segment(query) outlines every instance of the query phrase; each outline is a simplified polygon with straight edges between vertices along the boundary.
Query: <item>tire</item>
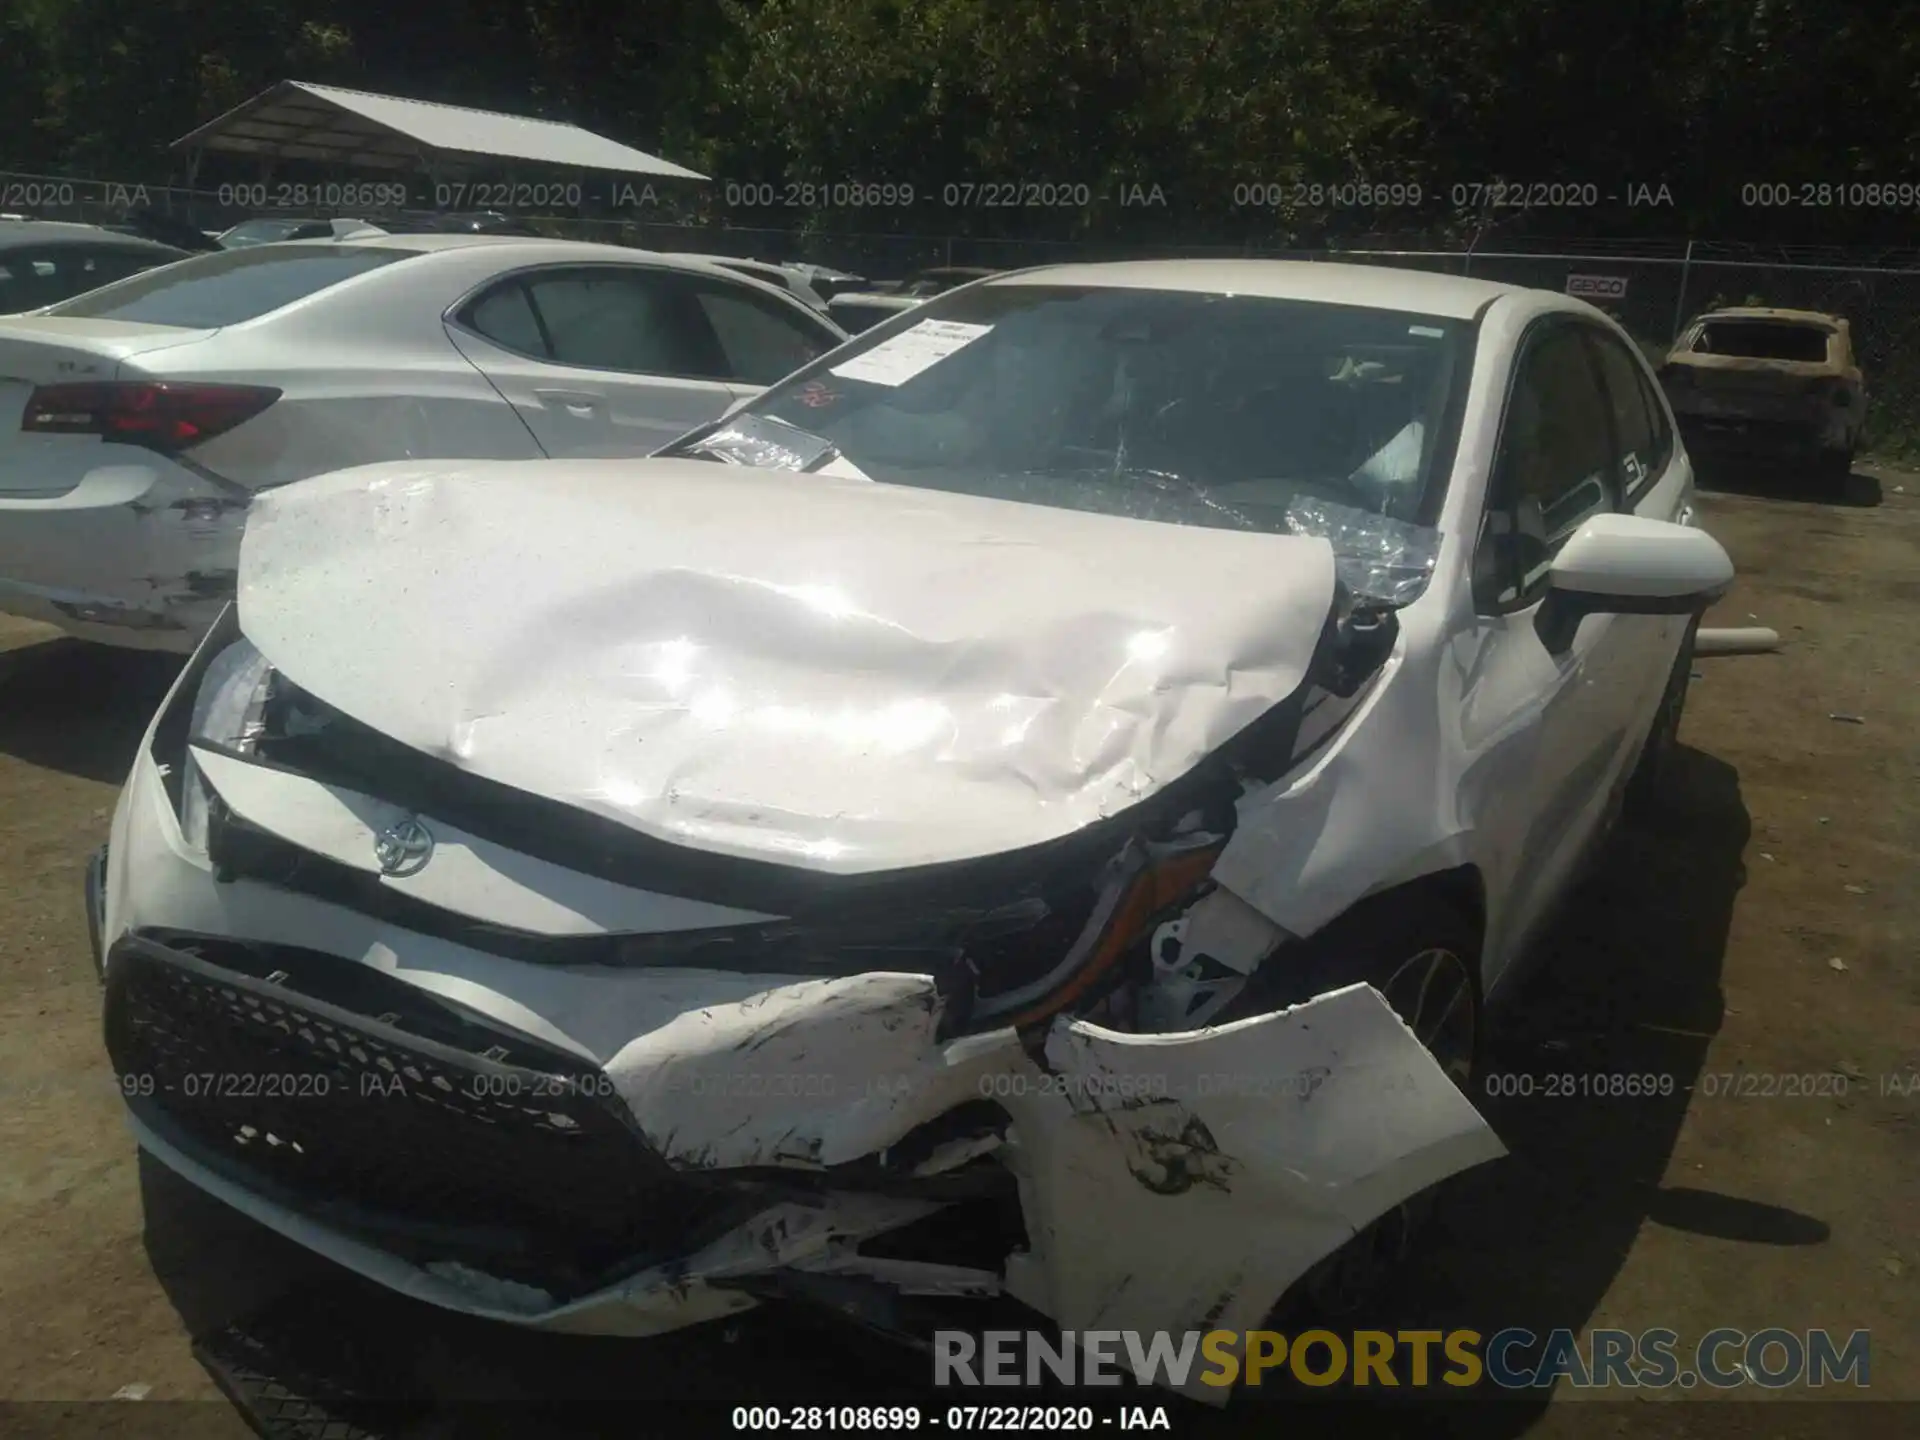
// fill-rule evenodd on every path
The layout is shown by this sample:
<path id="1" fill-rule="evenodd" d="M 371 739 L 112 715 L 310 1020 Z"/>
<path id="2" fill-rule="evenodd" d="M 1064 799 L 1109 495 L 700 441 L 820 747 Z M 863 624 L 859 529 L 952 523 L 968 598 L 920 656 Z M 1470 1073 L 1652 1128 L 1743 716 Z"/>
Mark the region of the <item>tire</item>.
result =
<path id="1" fill-rule="evenodd" d="M 1678 746 L 1678 733 L 1690 684 L 1699 619 L 1695 618 L 1688 626 L 1661 697 L 1654 720 L 1626 787 L 1621 814 L 1630 824 L 1658 819 L 1672 810 L 1674 759 Z"/>
<path id="2" fill-rule="evenodd" d="M 1833 499 L 1843 499 L 1848 494 L 1855 455 L 1854 450 L 1850 447 L 1844 450 L 1824 452 L 1820 455 L 1819 476 L 1823 488 Z"/>
<path id="3" fill-rule="evenodd" d="M 1471 1097 L 1483 1043 L 1484 1016 L 1480 980 L 1480 927 L 1457 900 L 1439 886 L 1414 885 L 1365 900 L 1305 942 L 1299 965 L 1285 965 L 1284 953 L 1269 962 L 1285 972 L 1218 1023 L 1299 1003 L 1327 991 L 1362 981 L 1374 985 L 1415 1032 L 1458 1087 Z M 1438 1190 L 1429 1190 L 1392 1209 L 1302 1276 L 1281 1300 L 1282 1311 L 1303 1307 L 1322 1315 L 1352 1315 L 1378 1294 L 1426 1230 L 1437 1206 Z"/>

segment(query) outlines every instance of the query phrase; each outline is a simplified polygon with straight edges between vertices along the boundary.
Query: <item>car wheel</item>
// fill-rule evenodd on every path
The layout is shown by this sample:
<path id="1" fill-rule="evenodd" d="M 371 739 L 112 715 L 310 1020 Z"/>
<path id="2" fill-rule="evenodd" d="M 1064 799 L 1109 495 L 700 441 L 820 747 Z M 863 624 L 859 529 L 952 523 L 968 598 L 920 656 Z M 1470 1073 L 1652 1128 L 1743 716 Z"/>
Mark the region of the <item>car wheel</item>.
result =
<path id="1" fill-rule="evenodd" d="M 1698 618 L 1688 625 L 1642 750 L 1627 784 L 1621 812 L 1632 823 L 1657 817 L 1670 808 L 1675 754 L 1678 748 L 1678 734 L 1691 678 Z"/>
<path id="2" fill-rule="evenodd" d="M 1824 488 L 1836 499 L 1845 497 L 1849 490 L 1854 459 L 1854 450 L 1850 448 L 1827 452 L 1821 455 L 1820 475 Z"/>
<path id="3" fill-rule="evenodd" d="M 1449 895 L 1416 889 L 1390 892 L 1361 903 L 1306 942 L 1313 954 L 1262 999 L 1260 1010 L 1276 1008 L 1358 982 L 1372 983 L 1459 1088 L 1471 1096 L 1480 1056 L 1483 1024 L 1478 929 Z M 1377 1295 L 1408 1255 L 1437 1208 L 1438 1187 L 1397 1205 L 1307 1272 L 1280 1302 L 1282 1313 L 1301 1309 L 1327 1316 L 1352 1315 Z"/>

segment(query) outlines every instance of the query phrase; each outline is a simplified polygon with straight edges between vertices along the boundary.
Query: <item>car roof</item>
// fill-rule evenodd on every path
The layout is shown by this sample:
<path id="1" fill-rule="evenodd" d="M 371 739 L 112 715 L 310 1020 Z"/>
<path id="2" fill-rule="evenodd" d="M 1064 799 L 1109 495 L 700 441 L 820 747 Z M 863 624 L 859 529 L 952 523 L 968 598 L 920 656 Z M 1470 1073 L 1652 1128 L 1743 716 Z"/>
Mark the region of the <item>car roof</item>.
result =
<path id="1" fill-rule="evenodd" d="M 716 264 L 751 267 L 757 269 L 775 272 L 783 272 L 787 268 L 777 263 L 752 258 L 692 252 L 658 252 L 674 258 L 682 258 L 698 260 Z"/>
<path id="2" fill-rule="evenodd" d="M 757 287 L 818 315 L 818 308 L 806 304 L 785 287 L 751 273 L 730 269 L 705 258 L 612 244 L 543 237 L 446 233 L 384 233 L 274 242 L 275 251 L 329 251 L 343 248 L 389 250 L 425 255 L 487 247 L 502 253 L 502 259 L 510 263 L 518 258 L 529 264 L 609 261 L 660 265 L 691 273 L 722 277 L 730 283 Z"/>
<path id="3" fill-rule="evenodd" d="M 1728 307 L 1707 312 L 1699 317 L 1700 321 L 1724 319 L 1755 319 L 1816 326 L 1824 328 L 1835 328 L 1846 323 L 1839 317 L 1822 312 L 1776 307 Z"/>
<path id="4" fill-rule="evenodd" d="M 157 255 L 181 255 L 179 248 L 90 224 L 74 222 L 29 220 L 0 220 L 0 250 L 70 243 L 91 243 L 110 244 L 118 248 L 149 251 Z"/>
<path id="5" fill-rule="evenodd" d="M 1504 296 L 1534 296 L 1539 293 L 1519 286 L 1430 272 L 1373 265 L 1251 259 L 1138 261 L 1057 265 L 1003 274 L 981 282 L 987 286 L 1038 285 L 1157 290 L 1239 295 L 1339 304 L 1471 320 L 1490 302 Z"/>
<path id="6" fill-rule="evenodd" d="M 375 233 L 275 242 L 275 250 L 334 250 L 346 247 L 429 253 L 487 247 L 504 250 L 516 248 L 578 254 L 585 258 L 645 258 L 703 268 L 710 264 L 684 256 L 664 254 L 628 246 L 545 237 L 432 232 L 418 233 Z"/>

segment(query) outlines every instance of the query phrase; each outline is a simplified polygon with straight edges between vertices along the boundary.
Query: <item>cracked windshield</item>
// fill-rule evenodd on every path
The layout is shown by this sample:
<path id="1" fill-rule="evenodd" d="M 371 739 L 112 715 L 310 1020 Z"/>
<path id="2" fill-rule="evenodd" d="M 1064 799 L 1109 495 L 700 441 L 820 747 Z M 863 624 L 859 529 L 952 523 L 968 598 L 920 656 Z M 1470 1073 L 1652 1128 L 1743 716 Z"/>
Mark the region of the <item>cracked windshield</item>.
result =
<path id="1" fill-rule="evenodd" d="M 693 449 L 752 463 L 853 471 L 872 480 L 1176 523 L 1286 533 L 1309 511 L 1355 511 L 1389 522 L 1423 523 L 1455 390 L 1465 379 L 1468 327 L 1460 322 L 1385 311 L 1244 296 L 1003 284 L 953 293 L 874 333 L 870 343 L 774 388 Z"/>

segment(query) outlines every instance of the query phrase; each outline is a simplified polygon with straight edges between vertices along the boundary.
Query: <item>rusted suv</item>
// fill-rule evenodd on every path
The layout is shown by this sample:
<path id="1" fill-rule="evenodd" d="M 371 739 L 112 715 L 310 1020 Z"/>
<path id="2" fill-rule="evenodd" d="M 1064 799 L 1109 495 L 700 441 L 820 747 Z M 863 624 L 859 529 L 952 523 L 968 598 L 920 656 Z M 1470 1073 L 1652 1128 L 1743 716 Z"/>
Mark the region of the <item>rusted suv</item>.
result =
<path id="1" fill-rule="evenodd" d="M 1659 374 L 1689 449 L 1699 455 L 1764 452 L 1784 458 L 1811 461 L 1830 485 L 1845 484 L 1861 434 L 1867 402 L 1862 373 L 1855 361 L 1847 319 L 1818 312 L 1772 308 L 1727 308 L 1695 318 L 1668 356 Z"/>

